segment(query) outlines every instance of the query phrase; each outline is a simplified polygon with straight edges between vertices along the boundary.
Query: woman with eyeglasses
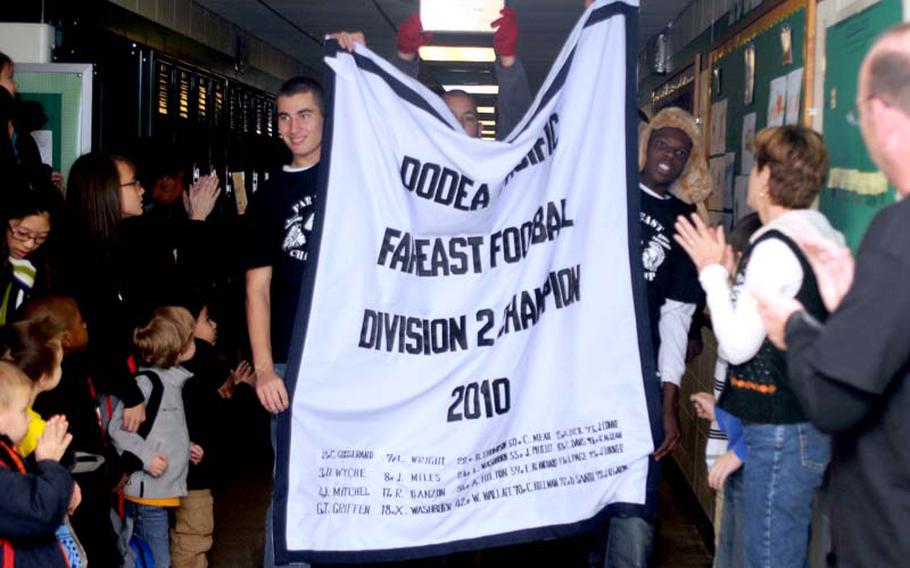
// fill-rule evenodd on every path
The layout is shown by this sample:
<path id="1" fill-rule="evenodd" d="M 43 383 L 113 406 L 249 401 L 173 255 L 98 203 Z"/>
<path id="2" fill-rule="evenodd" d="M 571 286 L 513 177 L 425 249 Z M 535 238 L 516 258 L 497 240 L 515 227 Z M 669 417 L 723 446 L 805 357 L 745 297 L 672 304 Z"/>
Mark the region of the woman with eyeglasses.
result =
<path id="1" fill-rule="evenodd" d="M 0 325 L 4 325 L 12 320 L 15 313 L 27 300 L 36 283 L 45 280 L 47 275 L 41 262 L 35 259 L 35 254 L 48 238 L 51 230 L 51 216 L 49 204 L 37 193 L 23 189 L 14 192 L 8 203 L 4 217 L 5 225 L 5 237 L 2 242 L 2 265 L 0 265 Z"/>
<path id="2" fill-rule="evenodd" d="M 135 269 L 132 259 L 137 253 L 130 221 L 139 219 L 143 212 L 142 205 L 143 188 L 137 180 L 133 163 L 125 158 L 94 152 L 79 157 L 70 169 L 67 185 L 63 238 L 61 242 L 62 253 L 57 264 L 60 286 L 76 299 L 90 332 L 88 351 L 93 380 L 101 392 L 118 396 L 125 403 L 124 428 L 134 432 L 145 419 L 144 399 L 135 381 L 130 381 L 129 357 L 132 353 L 131 336 L 137 318 L 134 298 L 129 283 Z"/>

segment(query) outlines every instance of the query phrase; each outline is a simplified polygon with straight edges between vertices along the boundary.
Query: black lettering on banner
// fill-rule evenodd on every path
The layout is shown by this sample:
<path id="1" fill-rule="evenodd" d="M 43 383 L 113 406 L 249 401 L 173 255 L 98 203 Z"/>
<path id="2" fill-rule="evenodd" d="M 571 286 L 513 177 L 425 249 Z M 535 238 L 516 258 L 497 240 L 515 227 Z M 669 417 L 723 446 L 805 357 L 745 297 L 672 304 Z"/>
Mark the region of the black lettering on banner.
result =
<path id="1" fill-rule="evenodd" d="M 471 420 L 480 418 L 481 412 L 479 394 L 479 386 L 475 381 L 466 385 L 464 395 L 464 419 Z"/>
<path id="2" fill-rule="evenodd" d="M 472 211 L 488 207 L 490 203 L 489 190 L 487 184 L 481 184 L 473 194 L 469 196 L 469 189 L 473 189 L 474 181 L 465 175 L 453 169 L 429 162 L 422 163 L 415 158 L 406 155 L 402 162 L 400 171 L 403 187 L 416 196 L 428 200 L 463 211 Z"/>
<path id="3" fill-rule="evenodd" d="M 482 417 L 489 418 L 507 413 L 511 408 L 510 382 L 508 378 L 503 377 L 491 381 L 485 380 L 455 387 L 450 395 L 455 399 L 448 409 L 447 422 L 455 422 L 465 420 L 474 420 Z"/>
<path id="4" fill-rule="evenodd" d="M 365 309 L 362 324 L 358 347 L 372 350 L 413 354 L 433 355 L 450 352 L 467 350 L 467 327 L 465 315 L 445 318 L 426 319 Z"/>
<path id="5" fill-rule="evenodd" d="M 494 343 L 494 339 L 487 337 L 487 332 L 493 327 L 495 315 L 493 310 L 489 309 L 483 309 L 478 311 L 476 315 L 477 321 L 486 320 L 482 327 L 478 332 L 477 337 L 477 346 L 492 346 Z"/>
<path id="6" fill-rule="evenodd" d="M 508 185 L 516 173 L 530 166 L 535 166 L 542 163 L 555 152 L 558 140 L 556 127 L 559 122 L 559 116 L 554 112 L 549 118 L 543 129 L 543 135 L 537 139 L 531 149 L 505 178 L 504 185 Z"/>
<path id="7" fill-rule="evenodd" d="M 562 229 L 574 227 L 574 220 L 568 217 L 566 209 L 566 199 L 561 199 L 559 203 L 549 202 L 537 210 L 531 220 L 517 226 L 504 228 L 490 235 L 490 267 L 495 268 L 500 260 L 510 264 L 521 261 L 528 256 L 531 246 L 552 241 L 559 237 Z"/>
<path id="8" fill-rule="evenodd" d="M 420 162 L 414 158 L 407 156 L 405 156 L 402 162 L 401 173 L 401 178 L 403 186 L 409 191 L 413 192 L 416 184 L 417 178 L 420 172 Z"/>
<path id="9" fill-rule="evenodd" d="M 430 238 L 416 238 L 410 233 L 386 227 L 377 257 L 377 265 L 384 266 L 390 269 L 423 277 L 433 277 L 465 274 L 469 272 L 480 273 L 482 269 L 481 251 L 484 240 L 482 236 L 453 237 L 447 239 L 438 237 Z"/>
<path id="10" fill-rule="evenodd" d="M 440 166 L 430 163 L 426 163 L 421 170 L 418 183 L 415 189 L 416 195 L 425 199 L 432 199 L 435 191 L 440 174 Z"/>
<path id="11" fill-rule="evenodd" d="M 547 298 L 551 297 L 556 309 L 563 309 L 581 300 L 580 294 L 581 264 L 573 267 L 550 272 L 543 285 L 533 290 L 525 290 L 515 295 L 506 306 L 503 312 L 503 320 L 498 332 L 497 338 L 509 333 L 523 331 L 537 324 L 546 310 L 547 304 Z"/>

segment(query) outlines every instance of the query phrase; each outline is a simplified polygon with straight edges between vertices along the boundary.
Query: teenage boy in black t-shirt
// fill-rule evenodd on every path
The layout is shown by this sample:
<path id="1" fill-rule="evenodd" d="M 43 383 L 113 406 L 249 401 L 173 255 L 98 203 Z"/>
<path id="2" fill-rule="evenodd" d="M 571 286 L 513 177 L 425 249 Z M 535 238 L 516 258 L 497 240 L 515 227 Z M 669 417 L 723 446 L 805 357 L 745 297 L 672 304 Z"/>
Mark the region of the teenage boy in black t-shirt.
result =
<path id="1" fill-rule="evenodd" d="M 314 80 L 300 77 L 288 80 L 281 88 L 277 98 L 277 116 L 280 136 L 291 152 L 292 162 L 275 174 L 253 197 L 248 212 L 251 232 L 249 237 L 250 251 L 246 276 L 246 302 L 247 322 L 256 376 L 256 391 L 262 405 L 273 415 L 285 411 L 289 400 L 284 378 L 304 268 L 310 252 L 309 246 L 315 211 L 316 183 L 320 158 L 324 112 L 322 88 Z M 275 567 L 271 508 L 267 514 L 264 567 Z M 304 564 L 291 564 L 287 566 L 308 566 Z"/>
<path id="2" fill-rule="evenodd" d="M 253 197 L 248 211 L 250 226 L 250 251 L 246 281 L 246 304 L 248 328 L 257 380 L 256 391 L 263 406 L 274 415 L 288 408 L 288 396 L 283 379 L 303 272 L 309 253 L 309 242 L 314 219 L 317 172 L 320 158 L 323 120 L 323 89 L 314 81 L 302 77 L 289 80 L 282 87 L 277 98 L 277 113 L 279 134 L 292 153 L 292 162 L 275 174 Z"/>

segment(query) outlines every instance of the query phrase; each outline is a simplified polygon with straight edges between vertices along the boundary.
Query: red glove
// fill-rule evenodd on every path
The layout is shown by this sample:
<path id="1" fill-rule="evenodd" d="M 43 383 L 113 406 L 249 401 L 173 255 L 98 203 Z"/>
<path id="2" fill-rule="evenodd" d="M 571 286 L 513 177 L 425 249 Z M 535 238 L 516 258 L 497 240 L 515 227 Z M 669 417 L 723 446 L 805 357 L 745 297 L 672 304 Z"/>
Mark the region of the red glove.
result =
<path id="1" fill-rule="evenodd" d="M 417 53 L 418 49 L 429 41 L 432 36 L 432 32 L 423 32 L 419 15 L 416 11 L 406 20 L 400 25 L 397 35 L 397 48 L 399 52 L 407 54 Z"/>
<path id="2" fill-rule="evenodd" d="M 494 48 L 497 55 L 502 56 L 515 56 L 516 48 L 519 32 L 516 12 L 511 8 L 507 7 L 500 11 L 501 17 L 491 23 L 491 27 L 498 27 L 494 34 L 493 39 Z"/>

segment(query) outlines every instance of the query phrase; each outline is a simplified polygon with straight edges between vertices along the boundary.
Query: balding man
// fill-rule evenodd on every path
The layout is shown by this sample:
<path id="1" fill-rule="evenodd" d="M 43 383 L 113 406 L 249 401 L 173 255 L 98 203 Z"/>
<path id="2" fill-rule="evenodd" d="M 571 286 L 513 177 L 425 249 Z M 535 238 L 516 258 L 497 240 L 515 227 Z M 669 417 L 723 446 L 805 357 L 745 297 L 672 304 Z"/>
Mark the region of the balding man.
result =
<path id="1" fill-rule="evenodd" d="M 885 208 L 876 216 L 862 242 L 854 265 L 848 250 L 812 242 L 802 243 L 815 269 L 826 304 L 832 312 L 824 326 L 811 318 L 796 301 L 757 292 L 769 336 L 781 347 L 787 346 L 790 384 L 810 418 L 822 430 L 832 434 L 833 447 L 830 475 L 832 537 L 837 566 L 906 566 L 910 559 L 910 539 L 906 538 L 910 520 L 910 287 L 910 198 Z M 861 66 L 859 91 L 852 122 L 857 123 L 873 160 L 904 198 L 910 194 L 910 24 L 891 29 L 872 48 Z"/>

